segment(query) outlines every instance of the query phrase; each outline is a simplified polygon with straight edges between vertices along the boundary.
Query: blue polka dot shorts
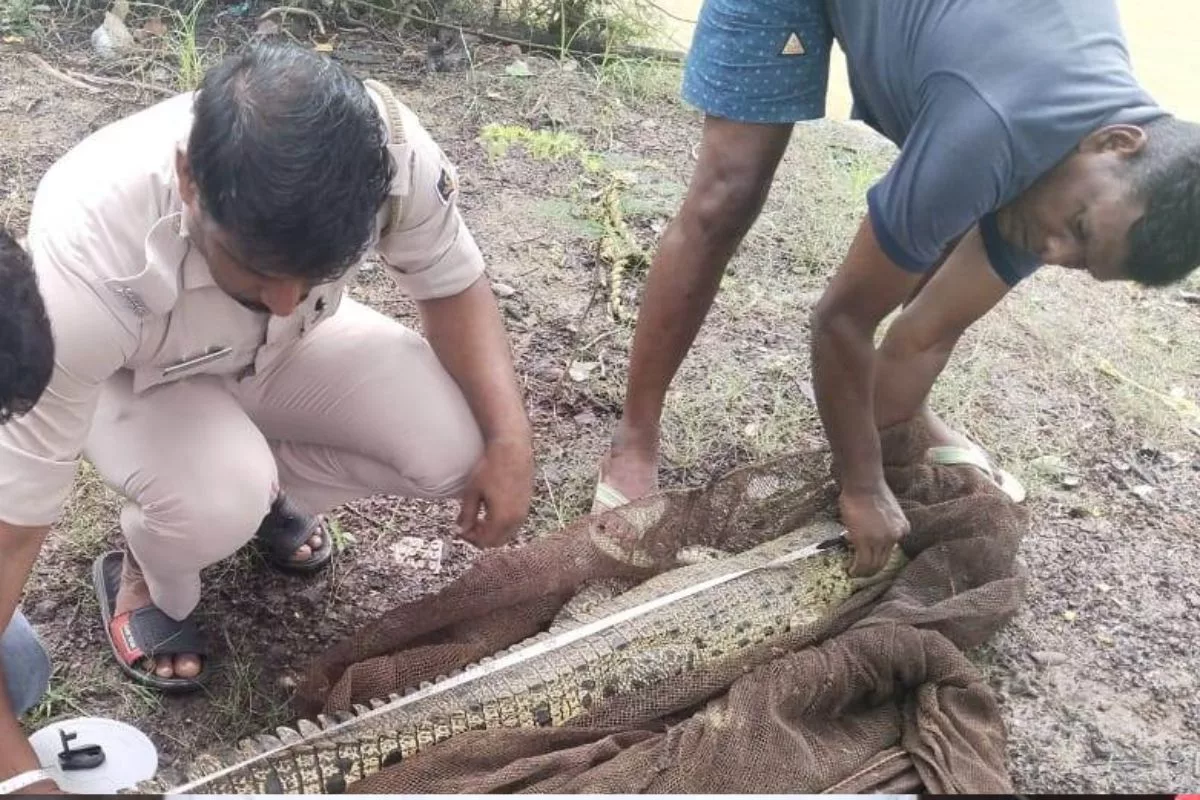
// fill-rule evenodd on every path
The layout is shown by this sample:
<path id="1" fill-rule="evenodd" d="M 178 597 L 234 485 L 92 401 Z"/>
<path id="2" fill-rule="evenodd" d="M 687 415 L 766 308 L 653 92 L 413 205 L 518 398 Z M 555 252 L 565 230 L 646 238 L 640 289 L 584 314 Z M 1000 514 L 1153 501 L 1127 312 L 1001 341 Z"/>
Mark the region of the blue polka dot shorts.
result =
<path id="1" fill-rule="evenodd" d="M 683 99 L 711 116 L 747 123 L 788 123 L 824 117 L 833 33 L 824 8 L 825 0 L 705 0 L 687 60 L 682 89 Z"/>

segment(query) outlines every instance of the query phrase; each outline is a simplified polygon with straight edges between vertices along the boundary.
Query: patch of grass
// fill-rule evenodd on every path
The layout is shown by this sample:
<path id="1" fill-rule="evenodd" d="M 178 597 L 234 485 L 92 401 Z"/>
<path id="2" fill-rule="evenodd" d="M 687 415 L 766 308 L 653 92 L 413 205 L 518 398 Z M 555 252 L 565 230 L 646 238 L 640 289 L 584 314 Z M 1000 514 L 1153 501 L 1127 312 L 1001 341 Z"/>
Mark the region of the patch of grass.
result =
<path id="1" fill-rule="evenodd" d="M 31 34 L 36 30 L 33 15 L 34 0 L 0 0 L 0 35 L 4 36 L 23 37 Z"/>
<path id="2" fill-rule="evenodd" d="M 503 158 L 513 146 L 521 146 L 530 157 L 538 161 L 557 162 L 576 156 L 587 171 L 596 171 L 601 163 L 599 157 L 587 149 L 580 137 L 567 131 L 547 130 L 534 130 L 521 125 L 490 123 L 481 129 L 480 138 L 491 158 Z"/>
<path id="3" fill-rule="evenodd" d="M 64 507 L 61 524 L 57 529 L 64 540 L 67 551 L 76 559 L 89 561 L 99 555 L 105 548 L 110 537 L 119 532 L 119 518 L 121 498 L 105 485 L 99 474 L 89 462 L 81 461 L 71 495 Z"/>
<path id="4" fill-rule="evenodd" d="M 635 105 L 646 105 L 678 102 L 682 76 L 681 64 L 657 59 L 640 59 L 620 57 L 610 57 L 602 60 L 597 73 L 597 84 L 599 88 L 612 90 L 625 102 Z"/>
<path id="5" fill-rule="evenodd" d="M 357 540 L 353 533 L 345 529 L 337 518 L 327 515 L 325 519 L 331 538 L 335 548 L 338 552 L 345 552 L 357 543 Z"/>
<path id="6" fill-rule="evenodd" d="M 175 84 L 181 92 L 190 92 L 198 88 L 208 67 L 223 56 L 221 52 L 210 53 L 207 47 L 200 44 L 197 37 L 199 18 L 207 0 L 194 0 L 190 6 L 139 2 L 131 3 L 131 7 L 151 10 L 171 21 L 171 28 L 164 42 L 175 63 Z"/>
<path id="7" fill-rule="evenodd" d="M 209 699 L 211 710 L 206 722 L 212 727 L 215 739 L 226 742 L 236 742 L 255 733 L 270 730 L 286 722 L 290 715 L 287 702 L 263 690 L 264 672 L 257 659 L 260 653 L 258 640 L 242 635 L 236 641 L 226 628 L 224 633 L 228 651 L 220 661 L 222 684 L 221 690 L 214 690 Z"/>
<path id="8" fill-rule="evenodd" d="M 66 666 L 56 663 L 48 690 L 39 703 L 22 721 L 29 730 L 34 730 L 59 719 L 95 715 L 98 700 L 113 711 L 105 711 L 106 716 L 114 714 L 125 720 L 143 719 L 162 709 L 162 694 L 130 680 L 117 670 L 108 648 L 94 652 L 85 664 L 71 673 Z M 113 704 L 115 698 L 118 702 L 115 709 Z"/>
<path id="9" fill-rule="evenodd" d="M 778 455 L 808 444 L 806 435 L 817 423 L 816 409 L 803 397 L 799 383 L 805 371 L 806 358 L 803 353 L 779 352 L 772 359 L 760 360 L 726 350 L 720 357 L 712 353 L 700 363 L 693 363 L 668 394 L 664 409 L 662 451 L 666 461 L 676 468 L 708 475 L 714 471 L 714 466 L 726 460 L 731 449 L 737 453 L 739 463 L 748 463 Z"/>
<path id="10" fill-rule="evenodd" d="M 566 199 L 550 197 L 538 200 L 532 207 L 535 214 L 545 220 L 559 224 L 568 232 L 577 236 L 588 238 L 596 238 L 603 234 L 603 228 L 597 221 L 586 215 L 586 211 L 576 204 Z"/>

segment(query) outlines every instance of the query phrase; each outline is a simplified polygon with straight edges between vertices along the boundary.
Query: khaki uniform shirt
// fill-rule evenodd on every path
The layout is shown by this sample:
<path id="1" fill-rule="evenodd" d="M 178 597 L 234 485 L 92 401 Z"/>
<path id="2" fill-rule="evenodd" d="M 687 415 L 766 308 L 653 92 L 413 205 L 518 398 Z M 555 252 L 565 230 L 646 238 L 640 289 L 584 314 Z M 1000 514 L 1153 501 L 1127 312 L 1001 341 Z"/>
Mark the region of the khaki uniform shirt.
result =
<path id="1" fill-rule="evenodd" d="M 188 242 L 188 223 L 177 184 L 174 154 L 186 143 L 192 122 L 192 94 L 172 98 L 97 131 L 66 154 L 44 176 L 35 197 L 28 242 L 56 339 L 56 366 L 46 394 L 29 414 L 0 427 L 0 521 L 33 527 L 53 523 L 70 489 L 101 387 L 117 370 L 132 370 L 135 392 L 201 374 L 239 377 L 263 370 L 316 325 L 335 313 L 354 270 L 337 282 L 317 287 L 291 316 L 279 318 L 247 310 L 216 286 L 203 256 Z M 367 82 L 387 127 L 396 172 L 390 204 L 381 209 L 373 247 L 403 291 L 418 300 L 452 296 L 468 288 L 484 273 L 483 257 L 457 209 L 454 170 L 415 115 L 380 85 Z"/>

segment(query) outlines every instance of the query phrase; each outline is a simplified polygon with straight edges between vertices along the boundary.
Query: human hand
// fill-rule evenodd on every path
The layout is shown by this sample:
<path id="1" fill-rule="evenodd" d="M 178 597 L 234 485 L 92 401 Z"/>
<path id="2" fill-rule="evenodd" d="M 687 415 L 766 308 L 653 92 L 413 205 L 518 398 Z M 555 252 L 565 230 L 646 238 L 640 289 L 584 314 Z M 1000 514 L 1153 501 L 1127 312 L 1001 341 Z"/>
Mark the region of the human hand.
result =
<path id="1" fill-rule="evenodd" d="M 527 439 L 498 439 L 487 443 L 483 455 L 477 463 L 470 476 L 462 497 L 462 507 L 457 521 L 460 536 L 480 547 L 492 547 L 505 543 L 513 536 L 528 514 L 532 492 L 533 460 L 531 444 Z"/>
<path id="2" fill-rule="evenodd" d="M 842 521 L 847 529 L 847 536 L 854 550 L 854 560 L 850 569 L 851 577 L 867 577 L 875 574 L 885 565 L 894 548 L 909 532 L 910 526 L 894 495 L 885 485 L 874 491 L 861 493 L 842 492 L 839 499 Z"/>

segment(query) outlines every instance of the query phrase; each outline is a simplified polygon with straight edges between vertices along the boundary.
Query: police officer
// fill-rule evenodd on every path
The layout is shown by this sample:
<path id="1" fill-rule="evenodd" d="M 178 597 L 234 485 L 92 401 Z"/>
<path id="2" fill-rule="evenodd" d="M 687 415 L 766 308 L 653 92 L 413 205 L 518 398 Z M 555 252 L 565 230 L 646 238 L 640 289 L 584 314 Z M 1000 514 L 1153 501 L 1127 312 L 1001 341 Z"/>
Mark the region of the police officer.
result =
<path id="1" fill-rule="evenodd" d="M 480 252 L 459 214 L 455 171 L 413 113 L 381 84 L 361 82 L 334 62 L 299 46 L 255 45 L 208 72 L 198 93 L 175 97 L 99 130 L 62 157 L 46 174 L 37 191 L 27 240 L 55 332 L 57 355 L 50 387 L 31 413 L 0 430 L 0 621 L 7 622 L 36 555 L 70 488 L 81 453 L 125 500 L 120 521 L 128 551 L 99 559 L 93 573 L 114 654 L 132 678 L 167 692 L 201 687 L 209 670 L 202 640 L 189 617 L 201 598 L 200 571 L 255 539 L 278 569 L 305 572 L 323 567 L 333 547 L 318 514 L 352 499 L 375 494 L 461 499 L 460 534 L 481 547 L 504 543 L 524 519 L 532 490 L 531 437 L 506 338 Z M 371 248 L 419 309 L 427 339 L 344 295 L 359 260 Z M 17 750 L 17 740 L 4 733 L 0 753 Z"/>

